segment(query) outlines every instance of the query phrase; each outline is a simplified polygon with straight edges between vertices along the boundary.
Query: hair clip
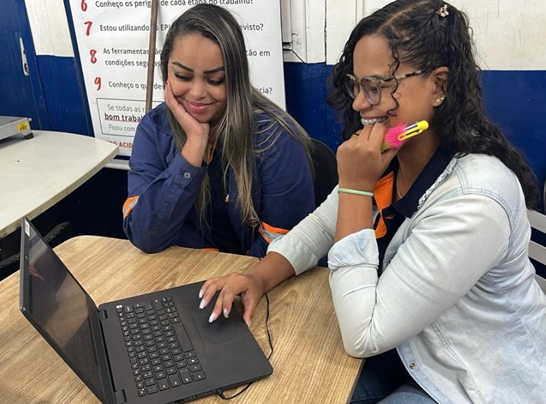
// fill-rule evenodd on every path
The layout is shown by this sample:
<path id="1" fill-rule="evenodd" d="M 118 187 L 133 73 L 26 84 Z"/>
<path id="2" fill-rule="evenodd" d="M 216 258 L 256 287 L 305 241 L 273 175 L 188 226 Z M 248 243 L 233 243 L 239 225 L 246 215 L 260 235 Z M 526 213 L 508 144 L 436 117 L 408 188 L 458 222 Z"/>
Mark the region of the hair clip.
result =
<path id="1" fill-rule="evenodd" d="M 445 4 L 437 10 L 436 14 L 443 18 L 447 17 L 449 15 L 448 6 Z"/>

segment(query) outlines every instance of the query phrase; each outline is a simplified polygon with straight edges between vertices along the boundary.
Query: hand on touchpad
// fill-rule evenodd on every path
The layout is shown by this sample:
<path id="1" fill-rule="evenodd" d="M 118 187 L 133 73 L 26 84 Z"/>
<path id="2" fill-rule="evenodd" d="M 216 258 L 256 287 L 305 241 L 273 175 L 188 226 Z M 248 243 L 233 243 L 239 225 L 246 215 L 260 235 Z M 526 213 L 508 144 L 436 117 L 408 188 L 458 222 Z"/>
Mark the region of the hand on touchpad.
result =
<path id="1" fill-rule="evenodd" d="M 238 313 L 230 313 L 228 320 L 222 316 L 212 323 L 208 322 L 210 314 L 205 314 L 194 316 L 193 320 L 203 341 L 208 345 L 216 346 L 238 342 L 243 338 L 243 333 L 246 326 Z"/>

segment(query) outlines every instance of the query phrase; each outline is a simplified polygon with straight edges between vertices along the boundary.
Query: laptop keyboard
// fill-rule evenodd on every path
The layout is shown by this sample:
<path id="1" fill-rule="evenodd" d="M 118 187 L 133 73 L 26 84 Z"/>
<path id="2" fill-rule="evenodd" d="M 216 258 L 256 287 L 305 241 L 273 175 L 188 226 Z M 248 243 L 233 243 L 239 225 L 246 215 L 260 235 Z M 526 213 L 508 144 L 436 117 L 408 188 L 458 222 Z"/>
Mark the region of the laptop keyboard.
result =
<path id="1" fill-rule="evenodd" d="M 203 380 L 206 376 L 184 328 L 172 297 L 165 297 L 140 304 L 116 306 L 119 319 L 138 394 L 141 397 Z"/>

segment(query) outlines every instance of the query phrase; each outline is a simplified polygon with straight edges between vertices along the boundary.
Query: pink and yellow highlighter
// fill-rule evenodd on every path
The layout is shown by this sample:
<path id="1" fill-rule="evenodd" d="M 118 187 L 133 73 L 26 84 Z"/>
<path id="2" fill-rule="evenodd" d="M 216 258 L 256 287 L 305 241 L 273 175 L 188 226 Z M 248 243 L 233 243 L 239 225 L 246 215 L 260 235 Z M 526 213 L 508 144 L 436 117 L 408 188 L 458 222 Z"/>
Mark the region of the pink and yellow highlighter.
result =
<path id="1" fill-rule="evenodd" d="M 381 146 L 381 153 L 388 149 L 399 148 L 410 138 L 418 135 L 429 128 L 428 122 L 424 120 L 415 123 L 409 126 L 401 125 L 388 129 Z"/>

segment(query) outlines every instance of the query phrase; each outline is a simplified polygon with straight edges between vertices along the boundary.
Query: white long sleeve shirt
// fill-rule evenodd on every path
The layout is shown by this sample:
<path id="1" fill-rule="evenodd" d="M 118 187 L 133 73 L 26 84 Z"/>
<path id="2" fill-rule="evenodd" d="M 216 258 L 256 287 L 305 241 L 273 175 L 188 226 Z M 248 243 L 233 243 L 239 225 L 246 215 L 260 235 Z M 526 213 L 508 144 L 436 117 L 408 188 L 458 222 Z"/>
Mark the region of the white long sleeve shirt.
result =
<path id="1" fill-rule="evenodd" d="M 383 261 L 383 274 L 378 278 L 377 269 L 379 264 L 377 244 L 373 229 L 366 229 L 348 236 L 334 244 L 338 202 L 337 187 L 320 207 L 285 236 L 270 245 L 268 252 L 275 251 L 289 259 L 298 275 L 316 265 L 317 261 L 328 252 L 332 296 L 346 352 L 355 357 L 368 357 L 396 348 L 409 373 L 432 398 L 441 403 L 546 403 L 546 297 L 534 279 L 535 270 L 528 258 L 530 231 L 523 193 L 515 175 L 496 158 L 484 155 L 469 155 L 453 160 L 420 199 L 416 211 L 402 223 L 387 247 Z"/>

